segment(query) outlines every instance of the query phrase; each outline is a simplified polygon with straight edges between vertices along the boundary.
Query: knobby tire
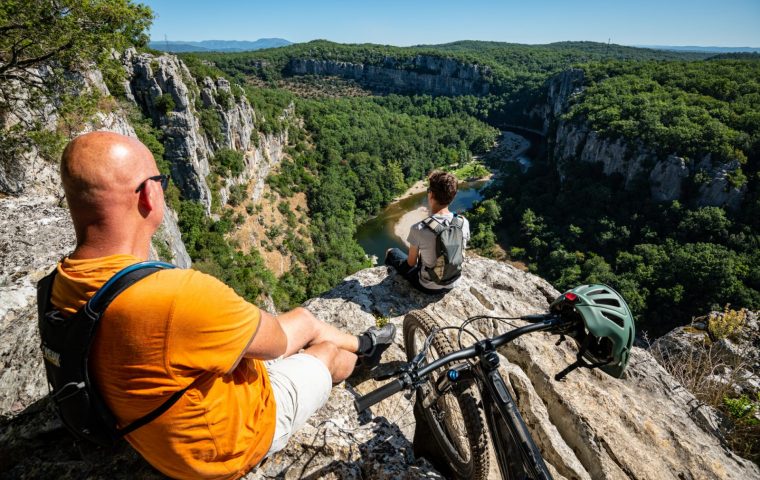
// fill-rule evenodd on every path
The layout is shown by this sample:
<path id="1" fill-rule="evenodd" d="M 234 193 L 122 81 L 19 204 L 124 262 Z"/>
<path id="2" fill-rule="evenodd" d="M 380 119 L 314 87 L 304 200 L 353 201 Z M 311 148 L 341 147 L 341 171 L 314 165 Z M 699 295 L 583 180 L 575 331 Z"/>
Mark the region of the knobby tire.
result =
<path id="1" fill-rule="evenodd" d="M 430 408 L 422 408 L 423 416 L 453 476 L 459 479 L 487 479 L 489 474 L 488 429 L 483 411 L 479 406 L 480 395 L 476 384 L 455 385 L 451 391 L 438 398 Z M 439 324 L 426 312 L 417 310 L 408 313 L 404 320 L 403 331 L 407 360 L 414 358 L 422 347 L 424 340 Z M 440 333 L 434 337 L 431 345 L 437 356 L 441 357 L 458 350 L 446 334 Z M 456 418 L 460 419 L 466 435 L 451 434 L 452 426 Z M 441 372 L 430 374 L 429 385 L 434 384 Z M 416 400 L 421 406 L 423 396 L 422 391 L 418 388 Z M 468 451 L 464 451 L 456 446 L 466 446 Z"/>

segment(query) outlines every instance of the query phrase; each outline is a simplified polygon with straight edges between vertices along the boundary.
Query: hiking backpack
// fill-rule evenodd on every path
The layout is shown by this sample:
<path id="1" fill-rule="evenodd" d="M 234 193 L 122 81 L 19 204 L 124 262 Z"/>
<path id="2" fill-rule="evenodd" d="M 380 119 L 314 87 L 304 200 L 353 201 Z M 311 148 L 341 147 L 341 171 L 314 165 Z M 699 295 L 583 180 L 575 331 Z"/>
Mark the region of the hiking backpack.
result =
<path id="1" fill-rule="evenodd" d="M 462 228 L 465 220 L 455 214 L 449 225 L 442 223 L 431 216 L 422 222 L 436 234 L 436 264 L 432 267 L 424 267 L 431 281 L 442 286 L 448 286 L 455 282 L 461 275 L 463 259 L 464 241 Z"/>
<path id="2" fill-rule="evenodd" d="M 90 375 L 89 368 L 89 354 L 101 317 L 113 300 L 123 291 L 141 279 L 161 269 L 175 268 L 168 263 L 148 261 L 128 266 L 115 274 L 73 316 L 65 317 L 51 305 L 52 287 L 57 268 L 37 283 L 37 290 L 39 330 L 42 342 L 41 346 L 47 378 L 51 389 L 50 394 L 58 414 L 66 428 L 78 438 L 88 440 L 104 446 L 113 446 L 118 439 L 150 422 L 165 412 L 183 395 L 187 388 L 177 392 L 157 408 L 123 428 L 119 429 L 114 416 L 105 403 Z"/>

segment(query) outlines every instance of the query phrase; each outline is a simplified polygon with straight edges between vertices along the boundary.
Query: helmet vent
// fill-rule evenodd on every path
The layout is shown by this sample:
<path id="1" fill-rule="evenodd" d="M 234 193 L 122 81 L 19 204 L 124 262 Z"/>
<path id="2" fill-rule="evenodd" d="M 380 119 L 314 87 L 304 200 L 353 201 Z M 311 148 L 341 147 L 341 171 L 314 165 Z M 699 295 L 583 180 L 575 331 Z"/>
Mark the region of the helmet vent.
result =
<path id="1" fill-rule="evenodd" d="M 606 317 L 608 319 L 612 321 L 622 328 L 624 328 L 624 322 L 622 318 L 616 315 L 606 311 L 601 311 L 602 315 Z"/>
<path id="2" fill-rule="evenodd" d="M 602 304 L 612 306 L 619 308 L 621 307 L 621 306 L 618 300 L 614 298 L 600 298 L 598 299 L 594 299 L 594 302 L 598 304 Z"/>
<path id="3" fill-rule="evenodd" d="M 588 293 L 587 295 L 591 296 L 592 295 L 600 295 L 598 294 L 610 295 L 608 294 L 612 293 L 605 289 L 599 289 Z"/>

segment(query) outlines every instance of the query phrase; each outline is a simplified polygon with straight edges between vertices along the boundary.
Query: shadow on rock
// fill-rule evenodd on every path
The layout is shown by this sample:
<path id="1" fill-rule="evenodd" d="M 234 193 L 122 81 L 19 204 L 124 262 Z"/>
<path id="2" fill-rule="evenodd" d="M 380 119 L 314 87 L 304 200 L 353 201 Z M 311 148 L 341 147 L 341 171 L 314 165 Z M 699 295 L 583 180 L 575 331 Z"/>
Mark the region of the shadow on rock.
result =
<path id="1" fill-rule="evenodd" d="M 145 461 L 124 441 L 109 449 L 86 443 L 78 443 L 64 427 L 54 410 L 53 406 L 48 397 L 44 397 L 28 407 L 12 419 L 0 422 L 0 470 L 4 479 L 24 479 L 28 478 L 41 479 L 91 478 L 125 479 L 159 479 L 166 478 Z"/>
<path id="2" fill-rule="evenodd" d="M 443 478 L 426 459 L 416 458 L 412 447 L 397 426 L 383 417 L 377 417 L 366 427 L 371 428 L 371 436 L 367 437 L 368 432 L 355 434 L 349 430 L 338 429 L 328 420 L 317 426 L 317 433 L 309 446 L 305 446 L 301 455 L 292 459 L 290 465 L 280 467 L 276 478 L 296 478 L 311 479 L 332 478 L 351 479 L 374 478 Z M 328 463 L 323 463 L 324 449 L 333 441 L 336 434 L 351 443 L 350 452 L 346 458 L 333 460 Z"/>
<path id="3" fill-rule="evenodd" d="M 378 316 L 391 317 L 402 316 L 410 311 L 423 308 L 442 299 L 448 293 L 432 294 L 425 294 L 415 289 L 402 277 L 394 273 L 383 277 L 379 283 L 368 285 L 364 285 L 354 278 L 343 282 L 319 298 L 327 300 L 339 299 L 358 304 L 363 311 Z"/>

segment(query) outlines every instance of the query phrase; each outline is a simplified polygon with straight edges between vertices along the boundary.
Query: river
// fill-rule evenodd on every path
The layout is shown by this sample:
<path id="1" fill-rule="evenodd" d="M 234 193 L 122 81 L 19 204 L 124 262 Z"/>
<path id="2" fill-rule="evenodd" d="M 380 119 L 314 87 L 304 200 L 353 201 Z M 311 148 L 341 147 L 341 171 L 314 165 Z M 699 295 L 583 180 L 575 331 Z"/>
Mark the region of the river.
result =
<path id="1" fill-rule="evenodd" d="M 411 225 L 427 217 L 427 195 L 425 191 L 404 196 L 399 200 L 392 203 L 376 216 L 357 227 L 356 239 L 368 255 L 377 257 L 378 262 L 382 263 L 386 250 L 391 247 L 408 248 L 401 237 L 405 238 Z M 531 145 L 529 141 L 523 137 L 514 133 L 505 131 L 497 145 L 488 155 L 497 155 L 505 161 L 518 162 L 523 171 L 530 167 L 532 161 L 526 154 Z M 475 202 L 483 199 L 482 190 L 491 180 L 476 181 L 460 183 L 456 197 L 450 206 L 450 210 L 461 213 L 471 208 Z"/>

